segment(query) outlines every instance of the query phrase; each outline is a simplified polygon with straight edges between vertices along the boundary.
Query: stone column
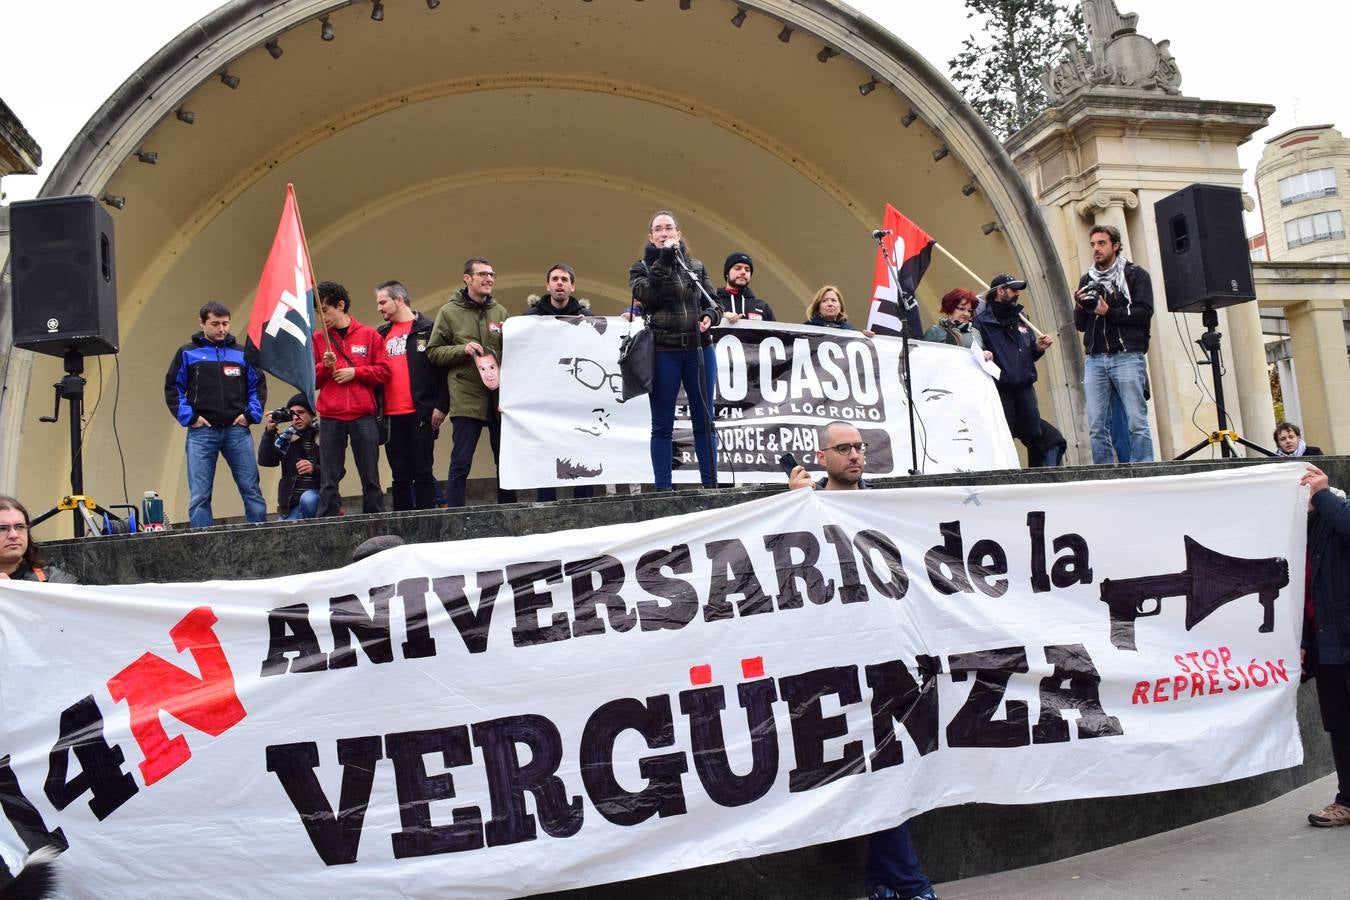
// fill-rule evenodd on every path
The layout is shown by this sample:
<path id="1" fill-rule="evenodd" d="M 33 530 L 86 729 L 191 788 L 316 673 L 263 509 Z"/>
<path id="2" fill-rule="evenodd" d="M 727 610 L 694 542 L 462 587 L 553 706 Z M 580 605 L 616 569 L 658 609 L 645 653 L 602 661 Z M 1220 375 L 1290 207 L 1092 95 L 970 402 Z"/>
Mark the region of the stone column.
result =
<path id="1" fill-rule="evenodd" d="M 1285 420 L 1302 426 L 1303 418 L 1298 392 L 1297 376 L 1292 359 L 1280 359 L 1276 364 L 1283 402 L 1284 416 Z"/>
<path id="2" fill-rule="evenodd" d="M 1300 383 L 1300 403 L 1304 419 L 1301 425 L 1306 440 L 1330 454 L 1350 453 L 1350 422 L 1343 412 L 1350 407 L 1350 364 L 1347 360 L 1342 314 L 1345 304 L 1343 300 L 1319 299 L 1286 306 L 1286 316 L 1289 323 L 1294 362 L 1302 376 Z"/>

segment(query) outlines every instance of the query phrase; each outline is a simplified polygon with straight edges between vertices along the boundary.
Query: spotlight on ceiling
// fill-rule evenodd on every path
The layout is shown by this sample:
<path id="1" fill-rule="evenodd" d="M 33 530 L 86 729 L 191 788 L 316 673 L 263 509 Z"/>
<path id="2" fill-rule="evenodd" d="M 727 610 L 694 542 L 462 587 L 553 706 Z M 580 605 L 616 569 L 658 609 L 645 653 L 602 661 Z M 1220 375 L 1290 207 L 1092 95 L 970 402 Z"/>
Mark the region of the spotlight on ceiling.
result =
<path id="1" fill-rule="evenodd" d="M 230 75 L 227 70 L 221 73 L 219 77 L 221 82 L 230 89 L 237 89 L 240 83 L 240 79 L 238 76 Z"/>
<path id="2" fill-rule="evenodd" d="M 157 152 L 143 149 L 137 151 L 136 155 L 139 162 L 150 165 L 157 165 L 158 157 Z"/>
<path id="3" fill-rule="evenodd" d="M 179 121 L 189 125 L 195 124 L 195 113 L 184 108 L 180 108 L 175 111 L 175 116 Z"/>
<path id="4" fill-rule="evenodd" d="M 910 109 L 900 120 L 903 127 L 909 128 L 918 117 L 914 110 Z"/>
<path id="5" fill-rule="evenodd" d="M 372 21 L 381 22 L 384 20 L 384 4 L 379 0 L 373 0 L 370 17 Z"/>
<path id="6" fill-rule="evenodd" d="M 426 0 L 426 5 L 429 10 L 435 10 L 440 4 L 441 0 Z"/>
<path id="7" fill-rule="evenodd" d="M 981 226 L 982 233 L 987 236 L 1001 229 L 997 222 L 990 222 Z"/>
<path id="8" fill-rule="evenodd" d="M 780 41 L 787 44 L 790 41 L 793 31 L 791 27 L 785 24 L 777 36 Z"/>
<path id="9" fill-rule="evenodd" d="M 839 55 L 839 51 L 825 45 L 817 54 L 816 57 L 819 62 L 824 63 L 834 57 Z"/>
<path id="10" fill-rule="evenodd" d="M 692 5 L 692 0 L 680 0 L 679 5 L 679 9 L 686 11 L 690 10 Z"/>
<path id="11" fill-rule="evenodd" d="M 733 26 L 739 28 L 744 24 L 747 14 L 747 12 L 745 8 L 738 7 L 737 12 L 733 18 L 730 21 Z"/>
<path id="12" fill-rule="evenodd" d="M 933 150 L 932 157 L 935 162 L 942 160 L 949 155 L 949 150 L 945 145 Z"/>
<path id="13" fill-rule="evenodd" d="M 265 43 L 265 49 L 273 60 L 280 59 L 284 52 L 276 38 Z"/>
<path id="14" fill-rule="evenodd" d="M 120 210 L 124 208 L 126 204 L 126 200 L 125 196 L 118 195 L 104 194 L 101 199 L 106 205 Z"/>
<path id="15" fill-rule="evenodd" d="M 867 82 L 859 85 L 858 90 L 861 96 L 867 96 L 875 90 L 879 84 L 878 79 L 874 76 Z"/>
<path id="16" fill-rule="evenodd" d="M 335 37 L 335 33 L 327 15 L 320 17 L 321 27 L 321 38 L 325 41 L 332 42 Z"/>
<path id="17" fill-rule="evenodd" d="M 976 182 L 972 181 L 967 183 L 961 188 L 961 192 L 964 196 L 968 197 L 975 193 L 978 189 Z"/>

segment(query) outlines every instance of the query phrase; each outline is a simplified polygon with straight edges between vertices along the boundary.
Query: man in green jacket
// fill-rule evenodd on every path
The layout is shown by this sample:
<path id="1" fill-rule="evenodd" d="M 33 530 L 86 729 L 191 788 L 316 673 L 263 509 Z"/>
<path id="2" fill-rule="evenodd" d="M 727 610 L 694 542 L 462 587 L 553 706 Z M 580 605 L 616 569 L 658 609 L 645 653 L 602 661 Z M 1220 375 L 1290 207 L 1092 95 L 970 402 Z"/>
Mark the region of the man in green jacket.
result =
<path id="1" fill-rule="evenodd" d="M 449 371 L 450 419 L 452 430 L 452 452 L 447 484 L 447 506 L 454 508 L 465 506 L 467 479 L 482 430 L 487 426 L 495 465 L 500 455 L 500 421 L 497 390 L 488 388 L 483 382 L 476 363 L 479 356 L 489 352 L 500 360 L 502 355 L 502 326 L 509 313 L 491 297 L 496 275 L 489 260 L 475 256 L 465 262 L 463 274 L 464 285 L 438 312 L 426 352 L 427 359 Z M 515 503 L 515 493 L 497 488 L 498 503 Z"/>

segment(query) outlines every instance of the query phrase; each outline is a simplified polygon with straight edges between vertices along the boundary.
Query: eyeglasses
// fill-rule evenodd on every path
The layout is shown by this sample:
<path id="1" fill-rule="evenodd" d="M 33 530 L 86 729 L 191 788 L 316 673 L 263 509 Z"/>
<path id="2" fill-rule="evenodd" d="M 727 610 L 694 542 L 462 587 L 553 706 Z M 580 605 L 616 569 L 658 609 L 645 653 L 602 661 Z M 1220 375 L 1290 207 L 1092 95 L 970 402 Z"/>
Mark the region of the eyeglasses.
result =
<path id="1" fill-rule="evenodd" d="M 487 279 L 495 279 L 497 273 L 490 271 L 480 271 L 472 273 L 471 277 Z"/>
<path id="2" fill-rule="evenodd" d="M 12 532 L 21 535 L 27 533 L 29 526 L 24 523 L 7 524 L 0 524 L 0 533 Z"/>
<path id="3" fill-rule="evenodd" d="M 623 402 L 623 393 L 622 374 L 617 372 L 608 372 L 599 362 L 586 358 L 560 358 L 559 365 L 568 367 L 571 374 L 581 384 L 591 390 L 600 390 L 607 386 L 615 395 L 618 402 Z"/>
<path id="4" fill-rule="evenodd" d="M 851 450 L 864 453 L 867 447 L 866 442 L 842 443 L 824 448 L 833 451 L 842 455 L 847 453 Z"/>

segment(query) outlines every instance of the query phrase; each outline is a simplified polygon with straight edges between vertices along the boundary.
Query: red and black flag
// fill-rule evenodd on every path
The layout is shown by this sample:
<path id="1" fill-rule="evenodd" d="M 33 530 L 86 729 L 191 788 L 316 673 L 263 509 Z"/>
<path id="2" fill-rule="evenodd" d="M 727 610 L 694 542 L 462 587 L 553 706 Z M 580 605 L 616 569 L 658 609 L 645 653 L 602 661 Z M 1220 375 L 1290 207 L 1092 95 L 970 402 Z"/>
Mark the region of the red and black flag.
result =
<path id="1" fill-rule="evenodd" d="M 279 225 L 261 277 L 247 331 L 245 354 L 250 363 L 298 389 L 308 397 L 312 409 L 315 398 L 315 379 L 311 312 L 314 308 L 314 278 L 293 187 L 288 183 L 286 198 Z"/>
<path id="2" fill-rule="evenodd" d="M 935 240 L 887 203 L 882 228 L 886 233 L 881 238 L 890 257 L 889 263 L 881 247 L 877 249 L 871 301 L 866 328 L 878 334 L 899 335 L 907 327 L 911 338 L 917 338 L 923 333 L 915 293 L 930 261 Z"/>

